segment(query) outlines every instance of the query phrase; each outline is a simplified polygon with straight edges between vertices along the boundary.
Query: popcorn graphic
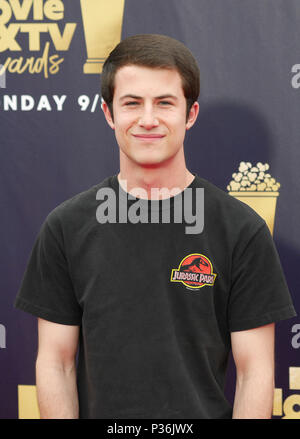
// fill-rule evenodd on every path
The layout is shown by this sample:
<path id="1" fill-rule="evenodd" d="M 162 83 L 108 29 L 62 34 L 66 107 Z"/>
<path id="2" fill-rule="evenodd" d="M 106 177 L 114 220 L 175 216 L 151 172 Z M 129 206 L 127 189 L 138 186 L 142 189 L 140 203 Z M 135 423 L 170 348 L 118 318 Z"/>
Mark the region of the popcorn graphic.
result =
<path id="1" fill-rule="evenodd" d="M 84 65 L 83 70 L 85 74 L 98 74 L 102 73 L 103 64 L 115 46 L 120 42 L 121 38 L 125 0 L 80 0 L 81 5 L 83 25 L 87 54 L 87 59 Z"/>
<path id="2" fill-rule="evenodd" d="M 257 212 L 266 222 L 270 230 L 271 234 L 273 234 L 275 215 L 277 198 L 279 195 L 278 189 L 280 188 L 280 184 L 268 173 L 269 168 L 269 164 L 257 163 L 255 167 L 249 162 L 241 162 L 239 166 L 238 171 L 232 174 L 233 181 L 232 179 L 227 187 L 229 194 L 247 204 Z"/>

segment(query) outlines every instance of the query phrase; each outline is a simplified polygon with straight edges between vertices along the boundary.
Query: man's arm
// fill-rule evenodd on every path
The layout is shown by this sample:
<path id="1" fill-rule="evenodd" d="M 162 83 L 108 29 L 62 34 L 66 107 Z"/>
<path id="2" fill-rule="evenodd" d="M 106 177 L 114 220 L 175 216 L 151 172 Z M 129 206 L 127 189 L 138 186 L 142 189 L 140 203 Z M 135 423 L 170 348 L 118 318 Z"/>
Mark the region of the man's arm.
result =
<path id="1" fill-rule="evenodd" d="M 236 367 L 236 389 L 233 410 L 233 418 L 254 419 L 264 418 L 265 419 L 270 419 L 272 415 L 274 388 L 274 334 L 275 324 L 271 323 L 254 329 L 235 332 L 231 333 L 232 352 Z"/>
<path id="2" fill-rule="evenodd" d="M 55 323 L 38 318 L 38 353 L 36 363 L 36 375 L 37 395 L 41 419 L 60 418 L 66 418 L 71 419 L 78 418 L 79 414 L 78 399 L 76 380 L 76 366 L 75 362 L 78 343 L 79 330 L 79 326 L 64 325 Z"/>

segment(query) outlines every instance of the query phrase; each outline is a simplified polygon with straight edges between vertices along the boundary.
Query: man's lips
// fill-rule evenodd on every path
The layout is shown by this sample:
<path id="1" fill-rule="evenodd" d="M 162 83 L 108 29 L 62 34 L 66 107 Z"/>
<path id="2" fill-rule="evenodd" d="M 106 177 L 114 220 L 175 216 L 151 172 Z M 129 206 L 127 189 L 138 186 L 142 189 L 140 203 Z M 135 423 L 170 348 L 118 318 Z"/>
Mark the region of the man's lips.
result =
<path id="1" fill-rule="evenodd" d="M 166 136 L 163 134 L 133 134 L 134 137 L 144 139 L 157 139 L 161 138 Z"/>

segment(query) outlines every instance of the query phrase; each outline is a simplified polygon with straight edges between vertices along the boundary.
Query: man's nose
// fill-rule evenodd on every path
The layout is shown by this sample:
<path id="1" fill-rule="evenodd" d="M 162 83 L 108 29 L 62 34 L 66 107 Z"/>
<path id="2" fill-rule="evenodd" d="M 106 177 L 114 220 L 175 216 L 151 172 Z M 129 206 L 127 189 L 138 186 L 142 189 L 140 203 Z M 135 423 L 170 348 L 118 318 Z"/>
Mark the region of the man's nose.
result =
<path id="1" fill-rule="evenodd" d="M 143 109 L 138 122 L 140 126 L 148 130 L 158 126 L 159 122 L 155 114 L 154 110 L 152 106 L 145 106 Z"/>

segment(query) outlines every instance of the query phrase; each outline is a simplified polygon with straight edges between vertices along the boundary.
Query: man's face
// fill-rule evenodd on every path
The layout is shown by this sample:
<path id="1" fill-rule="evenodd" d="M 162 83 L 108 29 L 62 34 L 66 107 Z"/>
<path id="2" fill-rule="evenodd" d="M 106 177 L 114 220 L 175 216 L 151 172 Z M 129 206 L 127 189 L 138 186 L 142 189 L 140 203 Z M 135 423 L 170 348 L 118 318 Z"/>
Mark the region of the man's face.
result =
<path id="1" fill-rule="evenodd" d="M 194 103 L 190 113 L 188 121 L 186 121 L 186 100 L 183 92 L 181 78 L 177 70 L 157 69 L 132 65 L 127 65 L 118 70 L 115 77 L 115 89 L 113 101 L 113 122 L 106 103 L 102 106 L 108 123 L 114 130 L 122 158 L 140 166 L 160 165 L 175 157 L 182 148 L 186 130 L 194 124 L 198 114 L 198 102 Z"/>

